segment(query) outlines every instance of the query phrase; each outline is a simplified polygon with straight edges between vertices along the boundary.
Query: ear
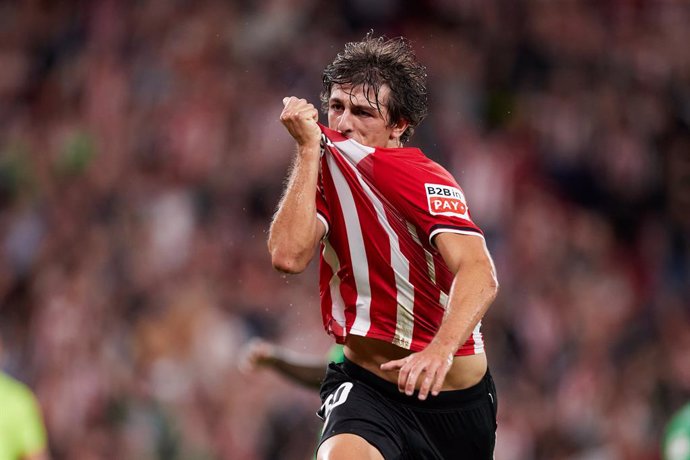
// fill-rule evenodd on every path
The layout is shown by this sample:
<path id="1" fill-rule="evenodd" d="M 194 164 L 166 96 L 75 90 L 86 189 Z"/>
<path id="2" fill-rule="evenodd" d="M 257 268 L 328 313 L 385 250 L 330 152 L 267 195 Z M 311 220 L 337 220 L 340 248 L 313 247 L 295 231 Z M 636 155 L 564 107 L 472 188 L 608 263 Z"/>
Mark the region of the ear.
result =
<path id="1" fill-rule="evenodd" d="M 389 139 L 399 141 L 400 138 L 409 126 L 409 122 L 402 118 L 392 125 L 393 130 L 391 132 Z"/>

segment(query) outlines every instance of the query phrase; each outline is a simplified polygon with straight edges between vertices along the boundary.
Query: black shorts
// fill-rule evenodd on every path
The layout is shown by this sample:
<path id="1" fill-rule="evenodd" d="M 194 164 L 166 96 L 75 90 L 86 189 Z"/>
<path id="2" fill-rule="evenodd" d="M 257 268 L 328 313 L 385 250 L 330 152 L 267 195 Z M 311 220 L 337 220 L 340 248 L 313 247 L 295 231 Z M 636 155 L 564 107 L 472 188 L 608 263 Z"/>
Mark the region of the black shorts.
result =
<path id="1" fill-rule="evenodd" d="M 489 371 L 477 385 L 467 389 L 441 392 L 437 397 L 429 395 L 426 401 L 420 401 L 416 394 L 409 396 L 399 392 L 397 385 L 386 381 L 346 359 L 342 364 L 330 363 L 320 392 L 322 405 L 317 415 L 325 421 L 319 445 L 332 436 L 344 433 L 355 434 L 363 438 L 378 449 L 386 460 L 403 459 L 465 459 L 472 460 L 493 459 L 495 440 L 497 403 L 495 387 Z"/>

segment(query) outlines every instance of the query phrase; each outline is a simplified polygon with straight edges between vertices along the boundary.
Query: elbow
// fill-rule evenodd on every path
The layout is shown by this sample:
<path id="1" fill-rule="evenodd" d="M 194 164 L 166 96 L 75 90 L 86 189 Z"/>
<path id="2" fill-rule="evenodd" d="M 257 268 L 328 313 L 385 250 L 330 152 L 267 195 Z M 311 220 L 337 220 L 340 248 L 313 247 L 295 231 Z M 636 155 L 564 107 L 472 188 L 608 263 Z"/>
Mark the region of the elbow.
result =
<path id="1" fill-rule="evenodd" d="M 309 258 L 301 257 L 297 255 L 287 254 L 280 251 L 271 252 L 271 261 L 274 268 L 281 272 L 289 274 L 297 274 L 303 272 L 306 268 L 310 260 Z"/>
<path id="2" fill-rule="evenodd" d="M 500 286 L 497 278 L 494 272 L 492 271 L 488 284 L 489 297 L 490 297 L 489 301 L 492 302 L 495 300 L 498 294 Z"/>
<path id="3" fill-rule="evenodd" d="M 488 263 L 484 263 L 479 271 L 481 279 L 481 294 L 489 305 L 496 299 L 499 289 L 499 283 L 496 274 L 495 266 L 489 261 Z"/>
<path id="4" fill-rule="evenodd" d="M 490 283 L 491 293 L 491 300 L 493 301 L 497 297 L 499 290 L 500 286 L 497 279 L 494 277 L 491 284 Z"/>

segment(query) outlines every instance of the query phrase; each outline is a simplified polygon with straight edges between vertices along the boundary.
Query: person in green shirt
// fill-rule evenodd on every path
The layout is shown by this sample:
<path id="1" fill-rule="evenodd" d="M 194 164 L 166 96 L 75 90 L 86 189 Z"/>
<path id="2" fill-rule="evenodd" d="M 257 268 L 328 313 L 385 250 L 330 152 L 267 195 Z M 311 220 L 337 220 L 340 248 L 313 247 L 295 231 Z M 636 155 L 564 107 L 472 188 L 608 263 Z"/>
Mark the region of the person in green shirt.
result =
<path id="1" fill-rule="evenodd" d="M 25 385 L 4 372 L 0 371 L 0 460 L 48 460 L 46 432 L 39 405 L 32 391 Z M 2 353 L 2 346 L 0 342 L 0 356 Z"/>
<path id="2" fill-rule="evenodd" d="M 670 420 L 667 425 L 663 440 L 663 460 L 690 460 L 690 403 L 688 403 L 675 413 Z"/>

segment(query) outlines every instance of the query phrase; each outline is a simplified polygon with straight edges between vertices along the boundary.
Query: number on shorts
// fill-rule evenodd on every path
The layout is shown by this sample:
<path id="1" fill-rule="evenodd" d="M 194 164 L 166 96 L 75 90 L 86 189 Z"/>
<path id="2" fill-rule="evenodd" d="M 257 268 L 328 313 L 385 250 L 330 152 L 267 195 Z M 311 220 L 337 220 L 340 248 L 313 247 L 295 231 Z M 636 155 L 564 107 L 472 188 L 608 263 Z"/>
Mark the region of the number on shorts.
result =
<path id="1" fill-rule="evenodd" d="M 345 403 L 351 390 L 354 384 L 350 382 L 345 382 L 338 387 L 335 391 L 328 396 L 322 406 L 320 411 L 323 415 L 326 424 L 333 409 L 341 404 Z"/>

